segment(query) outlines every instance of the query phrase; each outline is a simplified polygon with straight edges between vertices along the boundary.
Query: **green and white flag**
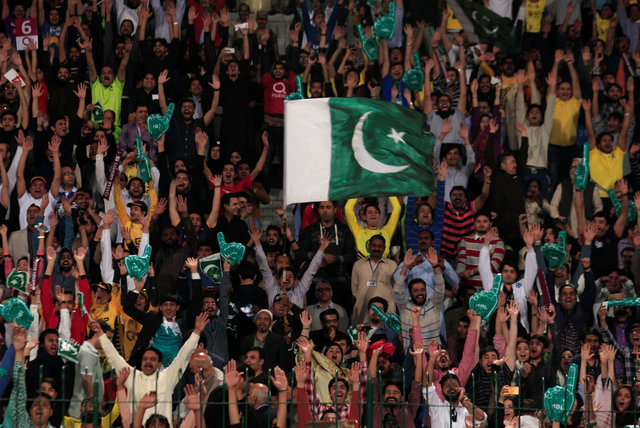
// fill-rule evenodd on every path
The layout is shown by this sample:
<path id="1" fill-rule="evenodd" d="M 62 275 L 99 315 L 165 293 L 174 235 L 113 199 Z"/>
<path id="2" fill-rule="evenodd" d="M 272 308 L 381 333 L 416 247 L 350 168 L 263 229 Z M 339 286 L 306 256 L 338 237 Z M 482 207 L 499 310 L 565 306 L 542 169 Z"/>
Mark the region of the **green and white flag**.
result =
<path id="1" fill-rule="evenodd" d="M 61 358 L 72 363 L 77 364 L 78 362 L 78 354 L 80 349 L 80 345 L 63 339 L 59 339 L 58 354 Z"/>
<path id="2" fill-rule="evenodd" d="M 198 261 L 200 269 L 205 275 L 211 279 L 217 284 L 221 282 L 223 274 L 222 265 L 222 261 L 219 253 L 216 253 L 209 256 L 201 258 Z"/>
<path id="3" fill-rule="evenodd" d="M 15 289 L 26 294 L 27 290 L 27 284 L 28 280 L 26 272 L 18 271 L 14 267 L 14 270 L 10 272 L 9 276 L 7 278 L 7 286 Z"/>
<path id="4" fill-rule="evenodd" d="M 362 197 L 420 195 L 432 193 L 435 189 L 432 162 L 434 135 L 425 131 L 425 115 L 393 103 L 363 98 L 323 98 L 285 102 L 285 177 L 284 184 L 285 204 Z"/>
<path id="5" fill-rule="evenodd" d="M 468 37 L 471 42 L 478 43 L 486 43 L 495 45 L 504 50 L 514 53 L 518 51 L 518 47 L 515 41 L 513 24 L 508 20 L 495 13 L 480 2 L 475 2 L 471 0 L 446 0 L 446 2 L 454 13 L 454 17 L 459 21 Z"/>

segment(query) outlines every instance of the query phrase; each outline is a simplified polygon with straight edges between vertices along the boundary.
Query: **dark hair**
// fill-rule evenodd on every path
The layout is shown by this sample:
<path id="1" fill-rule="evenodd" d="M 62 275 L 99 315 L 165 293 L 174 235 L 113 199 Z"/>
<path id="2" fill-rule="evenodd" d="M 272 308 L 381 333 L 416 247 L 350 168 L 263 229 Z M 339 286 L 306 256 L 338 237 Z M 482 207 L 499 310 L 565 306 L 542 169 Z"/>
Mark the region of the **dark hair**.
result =
<path id="1" fill-rule="evenodd" d="M 515 158 L 515 154 L 514 153 L 510 151 L 505 151 L 507 152 L 504 152 L 499 155 L 497 164 L 500 165 L 504 162 L 506 162 L 506 158 L 507 159 L 511 157 Z"/>
<path id="2" fill-rule="evenodd" d="M 532 340 L 536 340 L 541 342 L 542 343 L 544 348 L 548 348 L 549 346 L 549 341 L 547 336 L 539 334 L 535 334 L 530 338 L 529 342 L 530 344 Z"/>
<path id="3" fill-rule="evenodd" d="M 256 266 L 252 263 L 245 260 L 240 265 L 238 271 L 240 278 L 244 279 L 255 278 L 257 275 L 257 271 L 258 273 Z"/>
<path id="4" fill-rule="evenodd" d="M 459 318 L 458 322 L 464 322 L 462 323 L 470 324 L 470 319 L 467 315 L 463 315 Z"/>
<path id="5" fill-rule="evenodd" d="M 40 333 L 38 341 L 39 342 L 39 346 L 43 346 L 46 336 L 50 334 L 56 334 L 54 335 L 59 336 L 58 330 L 51 328 L 47 328 Z"/>
<path id="6" fill-rule="evenodd" d="M 282 237 L 282 233 L 280 228 L 277 226 L 273 225 L 269 225 L 266 229 L 265 234 L 272 230 L 277 232 L 278 236 Z"/>
<path id="7" fill-rule="evenodd" d="M 479 355 L 480 359 L 486 354 L 489 352 L 495 352 L 497 356 L 500 353 L 492 346 L 485 346 L 481 351 Z"/>
<path id="8" fill-rule="evenodd" d="M 386 240 L 383 235 L 379 234 L 377 234 L 373 236 L 369 239 L 369 243 L 370 242 L 375 239 L 381 240 L 384 246 L 385 245 L 386 247 Z"/>
<path id="9" fill-rule="evenodd" d="M 331 381 L 329 381 L 328 385 L 328 389 L 330 392 L 332 387 L 335 383 L 339 382 L 342 382 L 348 390 L 349 388 L 349 384 L 346 379 L 345 379 L 341 377 L 332 377 Z M 327 350 L 329 347 L 330 346 L 327 346 Z"/>
<path id="10" fill-rule="evenodd" d="M 403 386 L 402 382 L 395 380 L 389 380 L 385 385 L 383 390 L 387 390 L 385 389 L 390 386 L 395 386 L 404 396 L 405 391 L 403 390 Z"/>
<path id="11" fill-rule="evenodd" d="M 380 215 L 380 209 L 378 205 L 374 203 L 368 203 L 364 205 L 363 209 L 365 214 L 369 207 L 373 207 Z"/>
<path id="12" fill-rule="evenodd" d="M 163 360 L 163 355 L 161 351 L 156 348 L 151 346 L 151 347 L 146 348 L 143 353 L 143 354 L 149 351 L 151 351 L 155 353 L 157 355 L 158 359 L 158 360 L 161 364 Z"/>
<path id="13" fill-rule="evenodd" d="M 58 391 L 58 382 L 55 378 L 49 377 L 45 377 L 41 379 L 40 385 L 42 385 L 42 383 L 49 383 L 54 390 Z"/>
<path id="14" fill-rule="evenodd" d="M 590 328 L 581 333 L 579 338 L 581 342 L 585 342 L 584 341 L 587 335 L 592 335 L 597 337 L 599 342 L 602 343 L 603 339 L 602 340 L 602 335 L 599 330 L 599 329 L 594 328 Z"/>
<path id="15" fill-rule="evenodd" d="M 426 289 L 426 283 L 423 279 L 419 278 L 413 278 L 407 285 L 407 290 L 411 293 L 413 285 L 416 284 L 420 283 L 424 285 Z"/>
<path id="16" fill-rule="evenodd" d="M 226 205 L 230 204 L 230 200 L 237 197 L 235 193 L 226 193 L 228 194 L 224 194 L 221 199 L 221 205 Z"/>
<path id="17" fill-rule="evenodd" d="M 428 229 L 425 229 L 419 232 L 418 231 L 418 236 L 423 233 L 428 233 L 432 241 L 435 240 L 435 237 L 432 231 Z"/>
<path id="18" fill-rule="evenodd" d="M 606 136 L 608 136 L 613 139 L 613 135 L 609 132 L 605 131 L 598 134 L 596 140 L 596 145 L 600 144 L 601 140 Z"/>
<path id="19" fill-rule="evenodd" d="M 168 426 L 170 426 L 169 420 L 164 416 L 159 414 L 152 414 L 147 420 L 145 424 L 145 428 L 150 428 L 158 426 L 160 424 L 164 424 Z"/>
<path id="20" fill-rule="evenodd" d="M 367 308 L 370 309 L 374 303 L 381 303 L 383 306 L 383 312 L 387 312 L 389 305 L 388 301 L 382 297 L 378 296 L 377 296 L 370 298 L 367 304 Z"/>
<path id="21" fill-rule="evenodd" d="M 459 383 L 457 384 L 461 384 L 460 380 L 458 377 L 458 376 L 451 372 L 447 372 L 441 379 L 440 382 L 440 386 L 443 387 L 446 383 L 447 382 L 451 380 L 455 380 Z"/>
<path id="22" fill-rule="evenodd" d="M 100 326 L 103 332 L 105 333 L 114 331 L 112 327 L 106 322 L 103 320 L 98 320 L 97 322 Z M 95 334 L 95 333 L 91 328 L 90 330 L 87 337 L 88 339 L 92 338 Z"/>
<path id="23" fill-rule="evenodd" d="M 466 197 L 468 196 L 466 187 L 460 186 L 453 186 L 450 191 L 449 195 L 450 195 L 455 191 L 462 191 Z"/>
<path id="24" fill-rule="evenodd" d="M 333 308 L 329 308 L 320 313 L 319 317 L 321 322 L 324 323 L 326 317 L 330 315 L 336 315 L 337 319 L 339 320 L 340 317 L 338 312 L 337 309 Z"/>
<path id="25" fill-rule="evenodd" d="M 264 360 L 265 358 L 264 349 L 256 346 L 252 347 L 246 352 L 257 351 L 260 359 Z"/>

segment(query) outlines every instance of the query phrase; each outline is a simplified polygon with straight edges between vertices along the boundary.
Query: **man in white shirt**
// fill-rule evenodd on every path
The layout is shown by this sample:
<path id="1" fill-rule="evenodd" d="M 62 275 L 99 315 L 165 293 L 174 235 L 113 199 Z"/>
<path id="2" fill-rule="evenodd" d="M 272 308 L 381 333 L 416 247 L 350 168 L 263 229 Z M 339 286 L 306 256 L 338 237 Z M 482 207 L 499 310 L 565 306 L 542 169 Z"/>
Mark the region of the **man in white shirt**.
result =
<path id="1" fill-rule="evenodd" d="M 433 382 L 433 375 L 435 363 L 440 355 L 443 352 L 433 339 L 429 345 L 428 377 L 429 382 L 427 390 L 427 398 L 429 411 L 431 422 L 433 428 L 466 428 L 465 418 L 473 413 L 474 420 L 474 425 L 479 425 L 484 423 L 487 419 L 487 415 L 478 407 L 474 407 L 466 395 L 457 376 L 451 372 L 443 377 L 440 382 L 445 400 L 440 399 L 436 392 L 436 388 Z"/>
<path id="2" fill-rule="evenodd" d="M 142 370 L 138 370 L 130 366 L 118 352 L 112 343 L 104 334 L 98 323 L 94 321 L 90 322 L 90 327 L 95 333 L 109 362 L 118 373 L 126 367 L 135 372 L 126 379 L 125 386 L 128 392 L 127 401 L 133 403 L 133 412 L 137 412 L 137 407 L 145 394 L 151 391 L 156 391 L 157 405 L 146 410 L 143 423 L 154 413 L 164 416 L 171 422 L 172 418 L 172 393 L 181 375 L 188 367 L 190 358 L 198 343 L 201 331 L 209 321 L 207 313 L 202 313 L 196 318 L 194 331 L 189 338 L 183 345 L 178 354 L 170 365 L 163 370 L 159 371 L 162 365 L 162 354 L 156 348 L 148 348 L 143 355 L 141 364 Z"/>

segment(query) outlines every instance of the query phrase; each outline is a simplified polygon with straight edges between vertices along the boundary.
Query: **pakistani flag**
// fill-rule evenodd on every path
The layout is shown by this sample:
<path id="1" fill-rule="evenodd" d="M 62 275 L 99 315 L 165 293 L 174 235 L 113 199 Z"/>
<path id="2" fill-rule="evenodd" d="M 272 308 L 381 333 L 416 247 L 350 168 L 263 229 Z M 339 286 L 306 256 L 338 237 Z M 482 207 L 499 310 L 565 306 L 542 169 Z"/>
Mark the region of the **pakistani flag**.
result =
<path id="1" fill-rule="evenodd" d="M 470 41 L 477 43 L 488 43 L 499 47 L 512 53 L 517 52 L 518 48 L 515 41 L 513 24 L 508 20 L 498 15 L 480 2 L 476 2 L 471 0 L 445 0 L 453 12 L 455 17 L 461 24 Z"/>
<path id="2" fill-rule="evenodd" d="M 27 284 L 28 280 L 26 272 L 18 271 L 15 269 L 11 271 L 7 279 L 7 286 L 15 289 L 26 294 L 27 290 Z"/>
<path id="3" fill-rule="evenodd" d="M 433 193 L 434 189 L 434 178 L 432 168 L 432 157 L 434 136 L 424 130 L 425 118 L 422 114 L 389 102 L 360 98 L 321 98 L 285 102 L 285 204 L 329 200 L 338 200 L 356 197 L 399 196 Z"/>
<path id="4" fill-rule="evenodd" d="M 216 284 L 218 284 L 221 282 L 223 273 L 222 266 L 222 260 L 219 253 L 217 253 L 206 257 L 200 258 L 198 262 L 200 270 Z"/>

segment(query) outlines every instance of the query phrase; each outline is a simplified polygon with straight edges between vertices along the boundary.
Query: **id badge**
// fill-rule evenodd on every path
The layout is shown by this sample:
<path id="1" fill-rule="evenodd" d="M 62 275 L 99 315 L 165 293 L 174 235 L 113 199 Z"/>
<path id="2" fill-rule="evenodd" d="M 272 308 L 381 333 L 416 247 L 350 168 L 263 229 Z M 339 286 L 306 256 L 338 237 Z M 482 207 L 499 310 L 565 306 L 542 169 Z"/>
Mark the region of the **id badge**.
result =
<path id="1" fill-rule="evenodd" d="M 370 287 L 376 287 L 377 283 L 377 281 L 375 280 L 368 280 L 367 282 L 367 286 Z"/>

